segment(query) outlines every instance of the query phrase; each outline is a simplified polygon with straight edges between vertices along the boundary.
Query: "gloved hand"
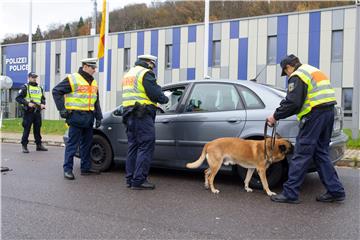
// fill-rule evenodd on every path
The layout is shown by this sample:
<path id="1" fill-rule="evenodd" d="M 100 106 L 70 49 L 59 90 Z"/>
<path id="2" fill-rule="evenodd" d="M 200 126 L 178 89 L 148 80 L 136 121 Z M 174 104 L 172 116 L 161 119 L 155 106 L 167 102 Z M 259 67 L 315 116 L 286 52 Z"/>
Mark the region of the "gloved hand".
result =
<path id="1" fill-rule="evenodd" d="M 101 119 L 97 119 L 95 123 L 95 128 L 99 128 L 101 124 Z"/>
<path id="2" fill-rule="evenodd" d="M 66 119 L 67 118 L 69 117 L 71 112 L 65 109 L 63 110 L 62 110 L 59 112 L 61 117 Z"/>

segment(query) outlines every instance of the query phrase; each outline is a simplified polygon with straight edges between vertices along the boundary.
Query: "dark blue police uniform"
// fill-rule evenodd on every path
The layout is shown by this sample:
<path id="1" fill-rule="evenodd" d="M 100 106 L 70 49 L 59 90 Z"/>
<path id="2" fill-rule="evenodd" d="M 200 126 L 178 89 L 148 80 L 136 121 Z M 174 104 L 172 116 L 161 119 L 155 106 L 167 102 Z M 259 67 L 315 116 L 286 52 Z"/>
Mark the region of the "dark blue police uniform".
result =
<path id="1" fill-rule="evenodd" d="M 126 131 L 128 139 L 128 152 L 126 162 L 126 178 L 127 186 L 133 189 L 153 189 L 154 185 L 148 182 L 147 179 L 149 172 L 150 166 L 153 156 L 155 145 L 155 127 L 154 125 L 156 113 L 156 107 L 152 105 L 135 105 L 137 106 L 124 107 L 123 121 L 126 125 Z M 153 71 L 148 71 L 143 78 L 143 84 L 146 94 L 152 102 L 163 104 L 168 102 L 168 98 L 163 94 L 159 85 L 157 85 L 155 75 Z M 141 66 L 148 69 L 148 64 L 144 61 L 140 59 L 134 64 L 137 66 Z"/>

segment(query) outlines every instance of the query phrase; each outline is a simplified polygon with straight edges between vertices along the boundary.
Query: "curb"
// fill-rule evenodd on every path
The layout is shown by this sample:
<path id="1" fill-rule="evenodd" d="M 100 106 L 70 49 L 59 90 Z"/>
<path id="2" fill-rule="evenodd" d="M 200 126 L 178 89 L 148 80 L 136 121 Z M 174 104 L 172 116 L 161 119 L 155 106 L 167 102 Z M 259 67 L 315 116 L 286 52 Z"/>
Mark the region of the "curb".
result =
<path id="1" fill-rule="evenodd" d="M 49 141 L 44 140 L 46 141 L 42 141 L 42 143 L 48 146 L 52 146 L 65 147 L 65 145 L 63 141 L 62 142 L 56 141 L 47 140 Z M 1 137 L 1 142 L 4 143 L 10 143 L 21 144 L 21 141 L 18 139 L 2 138 Z M 34 140 L 29 140 L 29 144 L 35 145 L 35 144 Z"/>

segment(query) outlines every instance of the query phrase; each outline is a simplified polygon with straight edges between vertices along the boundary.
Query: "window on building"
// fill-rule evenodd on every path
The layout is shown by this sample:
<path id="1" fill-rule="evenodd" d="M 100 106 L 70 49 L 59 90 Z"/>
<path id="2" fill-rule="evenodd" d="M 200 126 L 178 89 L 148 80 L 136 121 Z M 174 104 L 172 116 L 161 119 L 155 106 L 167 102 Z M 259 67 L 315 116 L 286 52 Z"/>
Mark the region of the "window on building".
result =
<path id="1" fill-rule="evenodd" d="M 268 36 L 267 45 L 267 64 L 269 65 L 276 64 L 277 45 L 277 36 Z"/>
<path id="2" fill-rule="evenodd" d="M 353 89 L 351 88 L 344 88 L 342 91 L 342 105 L 344 112 L 344 116 L 347 117 L 352 117 L 352 107 Z"/>
<path id="3" fill-rule="evenodd" d="M 124 71 L 128 71 L 130 68 L 130 48 L 124 48 Z"/>
<path id="4" fill-rule="evenodd" d="M 220 66 L 221 52 L 221 41 L 213 41 L 212 52 L 212 66 L 214 67 L 218 67 Z"/>
<path id="5" fill-rule="evenodd" d="M 93 58 L 93 53 L 95 52 L 91 51 L 88 51 L 88 58 Z"/>
<path id="6" fill-rule="evenodd" d="M 332 31 L 332 35 L 331 52 L 331 61 L 334 62 L 342 62 L 343 60 L 343 30 L 335 30 L 337 31 Z"/>
<path id="7" fill-rule="evenodd" d="M 166 45 L 165 48 L 165 69 L 171 69 L 172 65 L 172 61 L 173 47 L 172 45 Z"/>
<path id="8" fill-rule="evenodd" d="M 60 54 L 56 54 L 55 57 L 55 72 L 56 74 L 60 73 Z"/>

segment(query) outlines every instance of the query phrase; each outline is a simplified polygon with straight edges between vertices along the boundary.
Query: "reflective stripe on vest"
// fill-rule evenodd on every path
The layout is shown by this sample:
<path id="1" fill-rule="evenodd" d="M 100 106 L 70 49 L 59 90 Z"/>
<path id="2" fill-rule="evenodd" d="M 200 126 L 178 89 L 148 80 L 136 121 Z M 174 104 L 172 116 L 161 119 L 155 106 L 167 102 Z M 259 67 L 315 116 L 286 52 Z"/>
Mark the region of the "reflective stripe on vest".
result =
<path id="1" fill-rule="evenodd" d="M 151 105 L 151 104 L 156 106 L 156 103 L 151 101 L 147 95 L 146 94 L 143 84 L 143 78 L 146 72 L 150 71 L 150 70 L 140 66 L 136 66 L 132 68 L 131 68 L 127 74 L 126 73 L 122 81 L 122 91 L 123 89 L 122 98 L 123 101 L 122 104 L 125 107 L 134 106 L 136 102 L 141 103 L 139 104 Z"/>
<path id="2" fill-rule="evenodd" d="M 94 79 L 90 85 L 79 73 L 74 73 L 68 76 L 69 81 L 72 91 L 71 93 L 65 94 L 65 108 L 68 110 L 91 111 L 92 111 L 96 108 L 94 106 L 97 99 L 97 94 L 98 88 L 97 81 Z"/>
<path id="3" fill-rule="evenodd" d="M 294 72 L 290 76 L 290 78 L 295 75 L 299 77 L 308 87 L 306 99 L 303 105 L 301 111 L 297 115 L 297 119 L 299 120 L 305 115 L 310 112 L 313 107 L 321 104 L 336 101 L 335 94 L 335 90 L 331 86 L 330 81 L 326 75 L 318 69 L 312 66 L 305 64 L 303 64 Z"/>
<path id="4" fill-rule="evenodd" d="M 34 86 L 27 84 L 26 83 L 27 89 L 27 93 L 25 99 L 28 102 L 33 101 L 34 103 L 41 104 L 41 100 L 42 96 L 43 95 L 42 90 L 40 86 Z"/>

